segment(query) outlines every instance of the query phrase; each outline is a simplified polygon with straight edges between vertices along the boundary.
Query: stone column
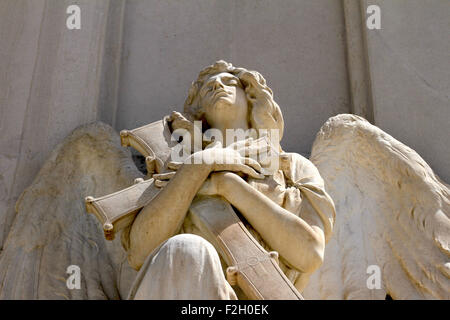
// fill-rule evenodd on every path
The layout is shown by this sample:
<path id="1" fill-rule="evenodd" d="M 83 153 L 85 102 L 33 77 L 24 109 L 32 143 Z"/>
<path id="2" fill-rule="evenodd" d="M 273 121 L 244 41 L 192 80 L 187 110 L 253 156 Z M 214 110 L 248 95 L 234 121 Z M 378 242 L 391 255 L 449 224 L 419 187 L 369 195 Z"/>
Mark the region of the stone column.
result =
<path id="1" fill-rule="evenodd" d="M 349 83 L 351 102 L 351 113 L 361 116 L 373 123 L 373 108 L 371 86 L 366 39 L 365 20 L 365 9 L 360 0 L 343 0 L 344 15 L 345 23 L 347 50 L 347 66 L 349 78 Z"/>

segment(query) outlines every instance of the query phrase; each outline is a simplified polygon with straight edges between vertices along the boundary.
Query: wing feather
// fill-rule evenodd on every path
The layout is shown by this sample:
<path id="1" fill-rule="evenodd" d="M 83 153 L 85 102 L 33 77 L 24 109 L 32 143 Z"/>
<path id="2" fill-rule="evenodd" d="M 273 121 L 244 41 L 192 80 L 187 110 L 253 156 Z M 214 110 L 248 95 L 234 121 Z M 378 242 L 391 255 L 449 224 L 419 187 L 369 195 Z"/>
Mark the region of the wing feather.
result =
<path id="1" fill-rule="evenodd" d="M 326 249 L 324 264 L 311 278 L 310 283 L 303 293 L 306 298 L 349 299 L 384 299 L 387 293 L 395 299 L 450 299 L 450 293 L 450 192 L 449 186 L 440 180 L 425 161 L 413 150 L 360 117 L 352 115 L 339 115 L 328 120 L 318 133 L 312 149 L 311 160 L 317 167 L 336 206 L 336 218 L 334 234 Z M 381 289 L 369 289 L 367 285 L 368 274 L 366 269 L 371 265 L 380 266 L 382 283 Z"/>
<path id="2" fill-rule="evenodd" d="M 85 212 L 84 199 L 88 195 L 99 196 L 119 190 L 132 184 L 134 179 L 142 176 L 134 164 L 129 151 L 121 147 L 119 135 L 108 125 L 101 123 L 96 123 L 80 127 L 72 132 L 61 144 L 57 146 L 43 166 L 31 185 L 23 193 L 16 206 L 16 217 L 5 243 L 0 259 L 0 299 L 118 299 L 127 294 L 127 288 L 132 280 L 133 272 L 129 271 L 129 279 L 120 279 L 123 269 L 129 268 L 119 238 L 111 242 L 105 240 L 100 226 L 95 217 Z M 69 265 L 78 265 L 81 271 L 81 289 L 67 289 L 66 280 L 69 276 L 66 271 Z"/>

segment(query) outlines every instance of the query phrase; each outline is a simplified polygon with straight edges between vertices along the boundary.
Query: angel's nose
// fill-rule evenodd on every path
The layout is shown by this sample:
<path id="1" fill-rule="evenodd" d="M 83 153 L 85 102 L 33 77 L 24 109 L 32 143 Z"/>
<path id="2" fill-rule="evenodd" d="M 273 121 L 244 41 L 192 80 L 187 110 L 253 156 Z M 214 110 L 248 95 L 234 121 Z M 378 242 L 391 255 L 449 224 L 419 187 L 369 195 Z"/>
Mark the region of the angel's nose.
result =
<path id="1" fill-rule="evenodd" d="M 223 88 L 224 88 L 224 84 L 222 82 L 219 78 L 217 78 L 214 80 L 213 87 L 214 89 Z"/>

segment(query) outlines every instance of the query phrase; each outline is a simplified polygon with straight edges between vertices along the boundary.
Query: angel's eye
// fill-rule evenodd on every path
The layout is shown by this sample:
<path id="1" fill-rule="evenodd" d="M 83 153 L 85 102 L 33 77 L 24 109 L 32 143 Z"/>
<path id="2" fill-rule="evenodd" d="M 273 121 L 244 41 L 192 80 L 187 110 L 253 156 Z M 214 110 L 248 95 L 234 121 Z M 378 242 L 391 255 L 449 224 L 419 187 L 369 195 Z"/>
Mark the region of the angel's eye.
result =
<path id="1" fill-rule="evenodd" d="M 212 90 L 212 85 L 210 84 L 208 85 L 203 86 L 203 87 L 200 91 L 200 95 L 203 96 L 205 95 Z"/>
<path id="2" fill-rule="evenodd" d="M 230 85 L 236 86 L 240 84 L 239 83 L 237 79 L 233 78 L 228 78 L 226 81 L 227 84 Z"/>
<path id="3" fill-rule="evenodd" d="M 241 82 L 238 78 L 230 78 L 229 83 L 228 81 L 228 85 L 235 86 L 243 89 L 243 86 Z"/>

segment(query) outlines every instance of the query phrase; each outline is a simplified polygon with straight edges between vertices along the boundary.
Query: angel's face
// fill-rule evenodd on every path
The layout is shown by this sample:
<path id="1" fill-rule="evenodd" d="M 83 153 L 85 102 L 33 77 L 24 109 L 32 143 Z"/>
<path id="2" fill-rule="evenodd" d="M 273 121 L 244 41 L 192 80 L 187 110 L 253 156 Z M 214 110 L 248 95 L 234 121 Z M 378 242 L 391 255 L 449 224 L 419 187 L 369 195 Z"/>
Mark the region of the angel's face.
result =
<path id="1" fill-rule="evenodd" d="M 200 105 L 205 112 L 205 117 L 207 121 L 212 127 L 221 128 L 225 127 L 232 128 L 247 126 L 248 110 L 248 104 L 245 92 L 241 82 L 237 77 L 227 72 L 223 72 L 212 76 L 205 82 L 199 91 Z"/>

